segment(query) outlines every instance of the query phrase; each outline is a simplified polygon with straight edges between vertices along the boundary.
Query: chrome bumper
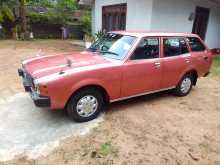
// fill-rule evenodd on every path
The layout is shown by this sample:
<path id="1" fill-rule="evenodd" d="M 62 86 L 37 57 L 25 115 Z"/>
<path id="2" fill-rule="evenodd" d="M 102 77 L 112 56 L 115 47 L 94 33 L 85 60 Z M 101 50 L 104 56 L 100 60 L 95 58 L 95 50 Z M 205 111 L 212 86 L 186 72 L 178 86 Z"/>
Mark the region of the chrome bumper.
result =
<path id="1" fill-rule="evenodd" d="M 23 84 L 25 91 L 29 93 L 32 99 L 37 107 L 49 107 L 51 106 L 51 102 L 49 97 L 41 96 L 38 95 L 33 89 L 33 78 L 27 73 L 22 69 L 18 69 L 18 74 L 21 78 L 22 77 Z"/>

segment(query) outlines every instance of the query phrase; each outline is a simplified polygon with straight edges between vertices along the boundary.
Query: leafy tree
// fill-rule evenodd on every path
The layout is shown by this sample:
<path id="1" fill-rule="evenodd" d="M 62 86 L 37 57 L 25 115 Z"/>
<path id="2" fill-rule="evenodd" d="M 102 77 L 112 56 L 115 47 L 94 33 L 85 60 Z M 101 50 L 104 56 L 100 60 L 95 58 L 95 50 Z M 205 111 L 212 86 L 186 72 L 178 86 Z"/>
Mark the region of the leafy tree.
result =
<path id="1" fill-rule="evenodd" d="M 76 0 L 57 0 L 56 6 L 55 7 L 58 11 L 65 12 L 69 12 L 73 11 L 77 9 L 77 4 Z"/>
<path id="2" fill-rule="evenodd" d="M 20 19 L 21 35 L 21 39 L 29 39 L 29 33 L 27 28 L 27 24 L 26 11 L 26 2 L 27 4 L 26 0 L 19 0 L 19 15 Z"/>
<path id="3" fill-rule="evenodd" d="M 29 6 L 34 6 L 45 7 L 49 10 L 47 11 L 49 12 L 41 14 L 34 12 L 29 12 L 28 15 L 30 18 L 31 23 L 40 23 L 59 24 L 65 24 L 72 21 L 73 18 L 72 15 L 75 10 L 79 8 L 78 7 L 76 0 L 29 0 L 28 3 Z"/>
<path id="4" fill-rule="evenodd" d="M 60 23 L 64 24 L 63 23 L 71 21 L 72 17 L 72 12 L 78 8 L 78 6 L 76 0 L 0 0 L 0 23 L 3 27 L 8 33 L 10 35 L 14 33 L 17 33 L 17 29 L 19 29 L 20 35 L 22 39 L 27 39 L 29 35 L 28 34 L 28 24 L 26 16 L 29 15 L 31 19 L 33 18 L 42 21 L 47 21 L 56 23 L 56 22 Z M 37 6 L 44 7 L 48 8 L 48 13 L 44 14 L 32 13 L 27 13 L 26 8 L 28 6 Z M 29 20 L 33 23 L 35 21 Z"/>
<path id="5" fill-rule="evenodd" d="M 9 19 L 7 20 L 13 21 L 15 20 L 15 16 L 13 12 L 13 7 L 14 9 L 15 3 L 17 1 L 9 0 L 0 0 L 0 23 L 3 23 L 4 19 Z"/>
<path id="6" fill-rule="evenodd" d="M 29 6 L 41 6 L 50 8 L 54 8 L 55 4 L 55 1 L 51 0 L 28 0 L 27 3 Z"/>
<path id="7" fill-rule="evenodd" d="M 15 13 L 15 6 L 17 5 L 17 1 L 15 0 L 0 0 L 0 23 L 2 26 L 5 33 L 6 34 L 10 36 L 12 36 L 13 32 L 13 28 L 15 27 L 16 18 Z"/>
<path id="8" fill-rule="evenodd" d="M 91 34 L 91 21 L 92 17 L 91 19 L 91 13 L 90 15 L 86 15 L 82 17 L 81 21 L 83 29 L 83 32 L 87 34 Z"/>
<path id="9" fill-rule="evenodd" d="M 55 9 L 59 11 L 67 12 L 76 10 L 78 6 L 76 0 L 27 0 L 27 4 L 31 6 L 39 6 L 44 7 L 51 8 Z"/>

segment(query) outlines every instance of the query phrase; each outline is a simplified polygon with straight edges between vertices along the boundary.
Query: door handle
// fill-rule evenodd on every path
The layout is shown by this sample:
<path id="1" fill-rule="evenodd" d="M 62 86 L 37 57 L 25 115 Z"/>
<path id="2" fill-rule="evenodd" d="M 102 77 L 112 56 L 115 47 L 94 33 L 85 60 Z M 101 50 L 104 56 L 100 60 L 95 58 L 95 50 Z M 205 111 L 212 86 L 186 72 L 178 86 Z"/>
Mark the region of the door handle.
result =
<path id="1" fill-rule="evenodd" d="M 190 59 L 188 58 L 185 59 L 186 63 L 190 63 Z"/>
<path id="2" fill-rule="evenodd" d="M 155 65 L 156 68 L 160 68 L 161 64 L 160 62 L 156 62 Z"/>
<path id="3" fill-rule="evenodd" d="M 204 60 L 208 60 L 209 59 L 208 56 L 204 56 L 204 58 L 203 56 Z"/>

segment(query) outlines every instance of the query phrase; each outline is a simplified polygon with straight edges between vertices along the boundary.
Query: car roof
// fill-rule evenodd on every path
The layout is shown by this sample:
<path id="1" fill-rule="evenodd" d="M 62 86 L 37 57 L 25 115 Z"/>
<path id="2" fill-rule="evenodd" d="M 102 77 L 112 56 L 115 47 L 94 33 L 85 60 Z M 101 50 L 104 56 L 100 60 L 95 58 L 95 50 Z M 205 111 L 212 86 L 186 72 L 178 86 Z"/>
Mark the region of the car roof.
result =
<path id="1" fill-rule="evenodd" d="M 168 37 L 166 36 L 171 37 L 177 37 L 175 36 L 180 37 L 199 37 L 198 35 L 190 33 L 178 33 L 162 32 L 156 32 L 148 31 L 150 32 L 140 31 L 113 31 L 109 33 L 114 33 L 119 34 L 132 36 L 139 37 L 155 36 L 166 37 L 164 36 Z"/>

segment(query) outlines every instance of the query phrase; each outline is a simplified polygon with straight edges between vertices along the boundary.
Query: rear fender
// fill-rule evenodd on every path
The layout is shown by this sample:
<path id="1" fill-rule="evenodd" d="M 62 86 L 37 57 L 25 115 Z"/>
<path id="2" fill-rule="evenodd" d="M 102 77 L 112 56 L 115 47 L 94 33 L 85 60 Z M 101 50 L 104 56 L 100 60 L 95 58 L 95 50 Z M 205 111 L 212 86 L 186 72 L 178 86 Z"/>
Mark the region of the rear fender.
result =
<path id="1" fill-rule="evenodd" d="M 178 80 L 177 85 L 187 73 L 195 72 L 199 78 L 198 71 L 193 67 L 189 67 L 191 68 L 187 68 L 187 69 L 183 71 Z M 196 85 L 196 81 L 198 80 L 195 80 L 194 85 Z"/>

